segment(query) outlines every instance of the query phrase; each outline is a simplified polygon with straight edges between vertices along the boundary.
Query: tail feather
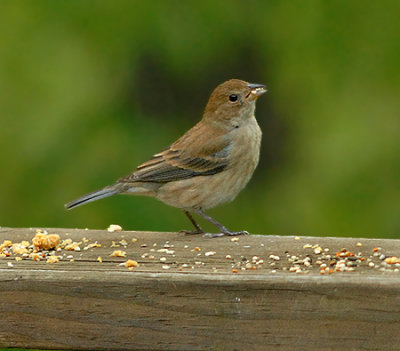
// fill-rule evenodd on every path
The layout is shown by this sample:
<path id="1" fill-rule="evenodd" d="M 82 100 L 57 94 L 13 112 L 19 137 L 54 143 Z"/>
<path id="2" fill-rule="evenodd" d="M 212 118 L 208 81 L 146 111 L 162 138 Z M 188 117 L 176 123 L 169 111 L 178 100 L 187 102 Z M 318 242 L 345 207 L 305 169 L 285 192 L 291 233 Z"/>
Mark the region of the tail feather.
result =
<path id="1" fill-rule="evenodd" d="M 65 208 L 68 210 L 81 205 L 104 198 L 105 198 L 116 194 L 120 192 L 113 187 L 108 187 L 88 194 L 77 199 L 66 204 L 65 203 Z"/>

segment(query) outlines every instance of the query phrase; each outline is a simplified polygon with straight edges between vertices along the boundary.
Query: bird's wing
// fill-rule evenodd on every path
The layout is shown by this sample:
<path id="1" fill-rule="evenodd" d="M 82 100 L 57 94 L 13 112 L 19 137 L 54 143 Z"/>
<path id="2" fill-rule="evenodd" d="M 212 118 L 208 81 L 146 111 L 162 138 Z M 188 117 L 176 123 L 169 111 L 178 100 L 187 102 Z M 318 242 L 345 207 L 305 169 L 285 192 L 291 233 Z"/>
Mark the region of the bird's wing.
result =
<path id="1" fill-rule="evenodd" d="M 138 166 L 136 170 L 131 174 L 119 180 L 119 182 L 149 182 L 162 183 L 186 179 L 198 176 L 203 176 L 212 175 L 221 172 L 228 166 L 229 146 L 229 141 L 222 135 L 213 135 L 208 138 L 204 138 L 205 131 L 196 127 L 192 129 L 176 142 L 161 152 L 155 155 L 148 161 Z"/>

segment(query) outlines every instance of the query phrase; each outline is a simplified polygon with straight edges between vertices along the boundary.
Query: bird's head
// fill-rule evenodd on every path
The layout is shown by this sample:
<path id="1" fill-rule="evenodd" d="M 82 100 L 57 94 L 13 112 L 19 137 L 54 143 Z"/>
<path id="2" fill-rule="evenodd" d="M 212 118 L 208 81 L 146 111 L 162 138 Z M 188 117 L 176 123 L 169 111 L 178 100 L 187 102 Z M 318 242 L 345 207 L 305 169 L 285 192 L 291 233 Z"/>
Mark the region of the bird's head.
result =
<path id="1" fill-rule="evenodd" d="M 255 103 L 258 97 L 266 92 L 267 90 L 265 85 L 249 83 L 245 81 L 236 79 L 231 79 L 226 81 L 215 88 L 210 97 L 204 113 L 204 118 L 210 118 L 218 120 L 229 120 L 233 118 L 245 118 L 254 116 Z"/>

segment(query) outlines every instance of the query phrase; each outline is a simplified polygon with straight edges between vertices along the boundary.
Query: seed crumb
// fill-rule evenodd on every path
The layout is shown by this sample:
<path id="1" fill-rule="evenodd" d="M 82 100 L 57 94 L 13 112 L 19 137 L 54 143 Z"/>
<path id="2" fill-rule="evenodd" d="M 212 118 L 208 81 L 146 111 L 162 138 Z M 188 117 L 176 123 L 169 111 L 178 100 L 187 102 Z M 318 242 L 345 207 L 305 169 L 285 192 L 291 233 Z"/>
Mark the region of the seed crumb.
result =
<path id="1" fill-rule="evenodd" d="M 111 224 L 107 229 L 108 232 L 122 231 L 122 227 L 119 225 Z"/>
<path id="2" fill-rule="evenodd" d="M 131 268 L 129 267 L 135 267 L 139 266 L 139 263 L 137 261 L 130 259 L 129 259 L 124 263 L 125 267 Z"/>
<path id="3" fill-rule="evenodd" d="M 126 252 L 121 250 L 116 250 L 111 254 L 109 255 L 112 257 L 126 257 Z"/>
<path id="4" fill-rule="evenodd" d="M 269 257 L 271 259 L 275 261 L 279 261 L 280 259 L 280 257 L 276 255 L 271 254 Z"/>
<path id="5" fill-rule="evenodd" d="M 59 260 L 58 256 L 51 256 L 47 259 L 46 263 L 55 263 L 59 262 Z"/>
<path id="6" fill-rule="evenodd" d="M 206 252 L 204 255 L 208 257 L 209 256 L 213 256 L 217 253 L 214 251 L 208 251 L 210 252 Z"/>

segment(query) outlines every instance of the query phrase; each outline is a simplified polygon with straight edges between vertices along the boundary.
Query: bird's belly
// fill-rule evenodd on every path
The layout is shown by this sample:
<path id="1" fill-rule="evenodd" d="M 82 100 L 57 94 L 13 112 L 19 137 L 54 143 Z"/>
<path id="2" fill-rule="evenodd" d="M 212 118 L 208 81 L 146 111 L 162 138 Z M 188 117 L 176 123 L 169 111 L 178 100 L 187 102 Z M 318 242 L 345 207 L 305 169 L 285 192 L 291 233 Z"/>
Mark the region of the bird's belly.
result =
<path id="1" fill-rule="evenodd" d="M 200 208 L 207 209 L 217 206 L 222 203 L 232 201 L 245 185 L 243 179 L 239 177 L 233 171 L 225 171 L 212 176 L 212 180 L 209 176 L 199 176 L 194 178 L 168 183 L 160 187 L 157 198 L 167 204 L 175 207 L 188 209 L 195 208 Z"/>

